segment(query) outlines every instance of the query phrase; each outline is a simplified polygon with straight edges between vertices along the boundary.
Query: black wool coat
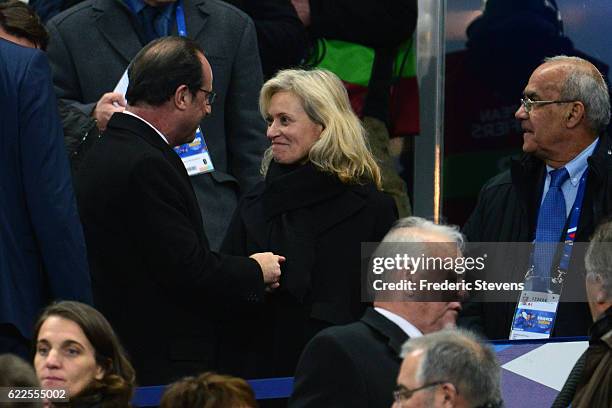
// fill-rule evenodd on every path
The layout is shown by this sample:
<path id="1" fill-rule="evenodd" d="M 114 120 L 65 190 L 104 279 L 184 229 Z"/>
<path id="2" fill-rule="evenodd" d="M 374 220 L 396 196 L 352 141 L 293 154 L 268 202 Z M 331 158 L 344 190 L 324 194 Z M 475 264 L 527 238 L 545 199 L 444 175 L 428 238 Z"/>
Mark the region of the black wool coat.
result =
<path id="1" fill-rule="evenodd" d="M 462 230 L 470 242 L 532 242 L 535 236 L 538 214 L 546 172 L 545 162 L 526 154 L 521 160 L 513 163 L 511 169 L 491 179 L 482 189 L 475 209 Z M 612 146 L 608 137 L 602 136 L 596 149 L 592 156 L 588 158 L 588 174 L 585 194 L 575 239 L 576 242 L 588 242 L 596 226 L 612 214 Z M 508 339 L 516 303 L 500 303 L 466 304 L 458 323 L 483 332 L 490 339 Z M 565 302 L 562 295 L 552 336 L 586 336 L 592 321 L 587 303 L 581 302 Z M 563 294 L 572 291 L 575 299 L 578 291 L 582 292 L 582 298 L 586 299 L 584 280 L 584 246 L 575 246 L 570 262 L 569 269 L 563 288 Z M 513 276 L 517 282 L 522 280 Z"/>
<path id="2" fill-rule="evenodd" d="M 296 373 L 294 390 L 289 403 L 289 408 L 345 407 L 363 408 L 389 408 L 393 402 L 392 392 L 395 388 L 397 376 L 401 365 L 400 353 L 402 344 L 409 338 L 401 328 L 373 309 L 367 309 L 360 321 L 345 326 L 331 327 L 319 333 L 307 346 L 299 362 Z"/>
<path id="3" fill-rule="evenodd" d="M 242 257 L 225 256 L 210 251 L 204 231 L 198 203 L 185 168 L 177 154 L 149 125 L 137 118 L 123 113 L 113 115 L 103 136 L 90 150 L 76 178 L 77 200 L 87 243 L 95 305 L 109 320 L 126 348 L 136 371 L 138 385 L 157 385 L 166 384 L 184 375 L 191 375 L 214 368 L 216 339 L 213 323 L 224 301 L 234 298 L 250 302 L 263 298 L 264 290 L 263 276 L 256 261 Z"/>
<path id="4" fill-rule="evenodd" d="M 371 184 L 362 185 L 342 183 L 337 177 L 318 171 L 310 163 L 293 169 L 272 163 L 266 180 L 245 196 L 235 214 L 222 249 L 231 255 L 244 255 L 255 252 L 270 251 L 286 256 L 287 260 L 281 267 L 282 273 L 279 289 L 267 295 L 265 303 L 237 316 L 238 325 L 233 317 L 227 320 L 233 327 L 225 327 L 221 354 L 223 361 L 221 365 L 228 372 L 249 378 L 258 377 L 292 375 L 303 347 L 314 334 L 327 326 L 350 323 L 360 318 L 366 305 L 361 298 L 361 242 L 380 242 L 397 217 L 397 210 L 391 197 L 379 191 Z"/>

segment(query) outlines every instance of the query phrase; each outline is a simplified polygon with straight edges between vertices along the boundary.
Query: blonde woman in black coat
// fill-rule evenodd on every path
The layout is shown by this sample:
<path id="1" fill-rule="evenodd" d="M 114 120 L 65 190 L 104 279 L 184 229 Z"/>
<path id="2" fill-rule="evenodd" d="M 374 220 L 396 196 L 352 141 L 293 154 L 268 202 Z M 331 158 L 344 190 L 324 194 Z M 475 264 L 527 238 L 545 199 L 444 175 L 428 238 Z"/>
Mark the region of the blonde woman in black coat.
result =
<path id="1" fill-rule="evenodd" d="M 351 108 L 345 87 L 334 74 L 323 70 L 284 70 L 265 83 L 260 94 L 260 110 L 268 125 L 267 136 L 271 144 L 265 153 L 261 166 L 265 180 L 244 196 L 235 214 L 224 243 L 224 250 L 231 254 L 246 254 L 255 251 L 272 251 L 286 256 L 279 287 L 268 294 L 265 302 L 249 308 L 250 313 L 232 314 L 230 307 L 223 324 L 219 367 L 224 371 L 248 378 L 292 375 L 304 345 L 316 332 L 328 326 L 348 323 L 359 319 L 366 305 L 361 301 L 361 242 L 379 242 L 398 216 L 394 201 L 380 190 L 381 180 L 379 168 L 367 146 L 363 128 Z"/>

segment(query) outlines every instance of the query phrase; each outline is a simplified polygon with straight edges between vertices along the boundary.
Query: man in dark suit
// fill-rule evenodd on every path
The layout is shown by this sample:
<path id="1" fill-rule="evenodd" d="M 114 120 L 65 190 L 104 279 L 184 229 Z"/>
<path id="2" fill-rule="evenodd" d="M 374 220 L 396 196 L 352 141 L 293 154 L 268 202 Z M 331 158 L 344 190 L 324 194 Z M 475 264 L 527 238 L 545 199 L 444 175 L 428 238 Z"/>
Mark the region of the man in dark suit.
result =
<path id="1" fill-rule="evenodd" d="M 295 376 L 295 388 L 289 404 L 289 408 L 320 407 L 389 407 L 393 400 L 392 393 L 401 362 L 400 356 L 401 346 L 408 338 L 416 337 L 454 325 L 461 306 L 458 302 L 405 301 L 403 297 L 393 299 L 387 294 L 377 294 L 373 309 L 368 309 L 360 321 L 348 325 L 329 328 L 316 335 L 306 347 L 300 359 Z M 428 242 L 448 242 L 460 245 L 463 241 L 461 234 L 453 227 L 438 225 L 418 217 L 408 217 L 398 221 L 385 236 L 382 243 L 406 242 L 408 251 L 419 251 L 411 254 L 418 258 L 422 252 L 422 246 L 409 244 Z M 457 245 L 449 245 L 447 256 L 456 256 Z M 420 276 L 418 271 L 415 276 Z"/>
<path id="2" fill-rule="evenodd" d="M 69 167 L 62 140 L 62 132 L 47 59 L 42 51 L 26 48 L 0 38 L 0 353 L 13 352 L 27 358 L 33 326 L 38 313 L 51 299 L 71 299 L 91 303 L 91 292 L 84 239 L 76 208 Z"/>
<path id="3" fill-rule="evenodd" d="M 215 368 L 215 319 L 221 304 L 232 299 L 253 303 L 263 298 L 265 287 L 278 287 L 281 257 L 268 253 L 253 254 L 251 258 L 220 255 L 210 252 L 197 201 L 186 170 L 172 147 L 192 141 L 200 121 L 210 113 L 216 96 L 212 89 L 212 70 L 198 44 L 183 37 L 166 37 L 148 44 L 134 59 L 130 67 L 126 110 L 111 117 L 104 136 L 93 146 L 76 178 L 77 196 L 87 241 L 96 304 L 116 329 L 131 356 L 141 385 L 164 384 L 183 376 Z"/>
<path id="4" fill-rule="evenodd" d="M 112 92 L 132 59 L 141 48 L 153 38 L 179 33 L 179 22 L 185 22 L 185 35 L 199 43 L 212 67 L 218 98 L 213 112 L 201 127 L 215 170 L 210 173 L 199 174 L 190 177 L 199 202 L 206 234 L 213 249 L 219 249 L 239 197 L 261 180 L 259 167 L 267 142 L 265 135 L 265 124 L 258 112 L 258 94 L 262 84 L 262 74 L 254 25 L 250 18 L 232 6 L 217 0 L 87 0 L 54 17 L 48 24 L 50 38 L 48 50 L 58 97 L 96 118 L 99 127 L 104 130 L 111 115 L 124 109 L 125 101 L 120 94 Z M 182 5 L 182 14 L 178 12 L 178 5 Z"/>

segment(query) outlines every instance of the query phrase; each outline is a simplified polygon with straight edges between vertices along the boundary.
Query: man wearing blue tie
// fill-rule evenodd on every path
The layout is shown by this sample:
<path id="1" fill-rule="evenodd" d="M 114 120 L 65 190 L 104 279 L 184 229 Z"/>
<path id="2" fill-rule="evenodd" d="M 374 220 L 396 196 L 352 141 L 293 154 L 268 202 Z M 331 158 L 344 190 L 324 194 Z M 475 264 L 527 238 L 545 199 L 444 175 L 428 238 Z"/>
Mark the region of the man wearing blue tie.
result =
<path id="1" fill-rule="evenodd" d="M 523 130 L 523 158 L 512 163 L 511 169 L 498 175 L 485 184 L 480 194 L 477 206 L 463 229 L 470 242 L 533 242 L 532 262 L 533 268 L 525 282 L 527 289 L 546 293 L 559 276 L 558 269 L 564 270 L 563 288 L 584 288 L 580 272 L 584 267 L 576 251 L 566 266 L 555 254 L 556 243 L 569 241 L 586 242 L 600 221 L 612 213 L 612 148 L 604 131 L 610 120 L 610 101 L 608 88 L 600 72 L 590 62 L 576 57 L 559 56 L 547 59 L 532 74 L 515 115 Z M 491 338 L 508 338 L 516 304 L 505 303 L 471 304 L 461 321 L 467 325 L 475 325 Z M 552 336 L 586 335 L 590 321 L 587 303 L 567 303 L 561 297 Z"/>

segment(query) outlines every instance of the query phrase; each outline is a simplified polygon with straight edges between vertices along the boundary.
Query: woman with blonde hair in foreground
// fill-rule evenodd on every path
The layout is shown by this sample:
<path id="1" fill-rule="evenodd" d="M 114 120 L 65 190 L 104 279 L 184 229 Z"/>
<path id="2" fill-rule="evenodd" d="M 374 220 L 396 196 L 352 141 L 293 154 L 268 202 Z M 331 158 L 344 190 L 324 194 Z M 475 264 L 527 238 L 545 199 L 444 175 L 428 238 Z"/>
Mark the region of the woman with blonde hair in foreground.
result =
<path id="1" fill-rule="evenodd" d="M 260 378 L 292 375 L 303 347 L 314 334 L 327 326 L 348 323 L 360 318 L 365 306 L 361 301 L 360 283 L 361 271 L 361 242 L 379 242 L 398 216 L 393 199 L 382 192 L 380 170 L 367 145 L 364 129 L 351 108 L 346 90 L 337 76 L 325 70 L 284 70 L 265 83 L 260 94 L 260 111 L 268 125 L 267 135 L 270 145 L 262 160 L 262 170 L 265 180 L 244 195 L 226 235 L 223 250 L 230 254 L 243 255 L 255 250 L 272 251 L 286 257 L 278 288 L 270 291 L 265 299 L 253 299 L 249 312 L 237 312 L 231 316 L 232 307 L 221 331 L 220 348 L 221 370 L 246 378 Z"/>

